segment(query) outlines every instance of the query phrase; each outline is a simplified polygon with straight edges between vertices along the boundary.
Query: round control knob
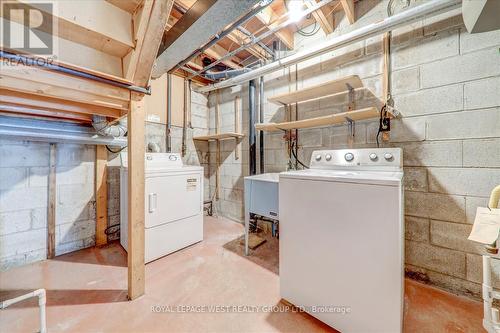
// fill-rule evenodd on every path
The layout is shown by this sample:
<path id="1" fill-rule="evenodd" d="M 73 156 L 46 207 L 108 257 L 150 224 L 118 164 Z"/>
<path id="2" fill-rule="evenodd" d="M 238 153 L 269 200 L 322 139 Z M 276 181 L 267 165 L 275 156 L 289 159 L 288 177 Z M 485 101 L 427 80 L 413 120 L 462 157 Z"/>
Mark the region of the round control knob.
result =
<path id="1" fill-rule="evenodd" d="M 369 156 L 370 160 L 375 161 L 379 158 L 378 157 L 377 154 L 373 153 L 372 152 Z"/>
<path id="2" fill-rule="evenodd" d="M 390 161 L 393 159 L 393 154 L 391 153 L 385 153 L 384 156 L 385 160 Z"/>
<path id="3" fill-rule="evenodd" d="M 326 161 L 330 161 L 332 158 L 333 157 L 329 154 L 326 154 L 325 157 Z"/>
<path id="4" fill-rule="evenodd" d="M 353 160 L 354 159 L 354 155 L 351 153 L 346 153 L 344 157 L 345 157 L 345 160 L 349 162 Z"/>
<path id="5" fill-rule="evenodd" d="M 318 161 L 322 160 L 321 159 L 321 155 L 319 154 L 318 154 L 315 156 L 315 160 Z"/>

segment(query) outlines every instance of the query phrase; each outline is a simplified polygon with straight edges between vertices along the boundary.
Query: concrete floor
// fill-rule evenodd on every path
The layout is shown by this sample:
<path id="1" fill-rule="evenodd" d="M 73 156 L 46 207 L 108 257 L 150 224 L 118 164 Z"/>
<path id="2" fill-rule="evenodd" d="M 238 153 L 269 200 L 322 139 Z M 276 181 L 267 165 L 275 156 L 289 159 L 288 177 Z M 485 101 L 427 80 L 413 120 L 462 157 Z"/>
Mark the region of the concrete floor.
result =
<path id="1" fill-rule="evenodd" d="M 241 256 L 242 248 L 237 239 L 242 233 L 243 227 L 239 224 L 226 220 L 207 217 L 205 221 L 205 241 L 146 265 L 146 295 L 132 302 L 126 301 L 126 253 L 117 242 L 102 248 L 91 248 L 0 273 L 0 299 L 5 299 L 39 288 L 46 288 L 48 295 L 47 322 L 49 332 L 288 332 L 335 332 L 328 327 L 307 314 L 292 312 L 226 313 L 188 313 L 156 312 L 151 309 L 156 306 L 235 305 L 285 306 L 279 300 L 279 278 L 277 274 L 277 241 L 271 239 L 253 252 L 251 257 Z M 405 313 L 405 332 L 481 332 L 482 305 L 477 302 L 455 296 L 410 280 L 406 280 Z M 38 329 L 36 301 L 29 301 L 0 312 L 0 332 L 33 332 Z"/>

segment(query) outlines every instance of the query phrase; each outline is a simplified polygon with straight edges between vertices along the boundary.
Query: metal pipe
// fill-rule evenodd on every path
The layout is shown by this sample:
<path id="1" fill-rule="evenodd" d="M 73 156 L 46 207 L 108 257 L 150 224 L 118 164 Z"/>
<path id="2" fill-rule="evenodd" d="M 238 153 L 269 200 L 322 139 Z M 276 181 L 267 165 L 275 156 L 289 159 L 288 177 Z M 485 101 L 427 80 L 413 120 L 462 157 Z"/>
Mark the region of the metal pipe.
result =
<path id="1" fill-rule="evenodd" d="M 264 78 L 265 77 L 261 76 L 259 82 L 259 122 L 263 123 L 264 121 Z M 259 136 L 259 170 L 261 174 L 264 173 L 264 131 L 260 131 Z"/>
<path id="2" fill-rule="evenodd" d="M 243 27 L 239 26 L 241 27 L 237 27 L 237 31 L 238 30 L 247 36 L 252 41 L 256 39 L 256 37 L 249 31 Z M 257 42 L 257 44 L 261 47 L 272 57 L 274 56 L 274 52 L 264 43 L 261 41 Z"/>
<path id="3" fill-rule="evenodd" d="M 199 75 L 208 70 L 212 68 L 223 61 L 234 56 L 238 53 L 257 43 L 274 34 L 274 33 L 291 24 L 296 23 L 296 18 L 293 19 L 289 18 L 289 19 L 264 33 L 258 36 L 252 41 L 243 45 L 236 49 L 228 53 L 215 61 L 201 70 L 196 73 Z M 334 0 L 324 0 L 302 12 L 301 11 L 300 18 L 304 17 L 310 14 L 324 6 L 332 2 Z M 286 16 L 291 16 L 288 12 Z M 194 77 L 195 76 L 191 76 L 190 79 Z"/>
<path id="4" fill-rule="evenodd" d="M 198 88 L 197 92 L 207 92 L 240 84 L 275 71 L 318 56 L 323 54 L 387 32 L 402 26 L 405 26 L 421 19 L 426 16 L 434 16 L 454 9 L 459 8 L 462 0 L 433 0 L 390 17 L 388 17 L 379 22 L 368 25 L 327 41 L 323 43 L 279 60 L 234 78 L 217 83 Z"/>
<path id="5" fill-rule="evenodd" d="M 166 152 L 170 153 L 171 151 L 171 127 L 172 121 L 171 122 L 172 109 L 171 111 L 172 105 L 172 74 L 168 73 L 167 74 L 167 116 L 166 137 Z"/>
<path id="6" fill-rule="evenodd" d="M 150 95 L 151 93 L 150 87 L 146 88 L 141 87 L 128 84 L 108 79 L 94 75 L 81 71 L 73 69 L 57 64 L 51 64 L 44 60 L 31 58 L 26 56 L 20 55 L 15 54 L 3 51 L 0 51 L 0 58 L 3 58 L 16 61 L 16 62 L 31 66 L 36 66 L 45 68 L 62 73 L 83 78 L 88 79 L 99 82 L 108 84 L 114 86 L 124 88 L 132 91 Z"/>
<path id="7" fill-rule="evenodd" d="M 256 175 L 256 150 L 255 117 L 255 102 L 256 88 L 256 84 L 255 80 L 249 81 L 249 175 Z"/>
<path id="8" fill-rule="evenodd" d="M 19 296 L 15 298 L 6 300 L 0 302 L 0 309 L 4 309 L 12 305 L 17 303 L 28 299 L 34 297 L 38 297 L 38 303 L 40 310 L 39 314 L 40 328 L 40 333 L 47 333 L 46 320 L 46 289 L 37 289 L 27 294 Z"/>
<path id="9" fill-rule="evenodd" d="M 206 72 L 204 77 L 214 80 L 223 79 L 227 79 L 247 72 L 251 70 L 250 68 L 244 68 L 240 69 L 237 69 L 227 70 L 219 72 Z"/>
<path id="10" fill-rule="evenodd" d="M 236 27 L 243 25 L 252 18 L 259 12 L 271 4 L 274 0 L 263 0 L 256 7 L 236 21 L 223 31 L 219 34 L 215 35 L 215 37 L 207 43 L 193 52 L 189 56 L 174 67 L 170 72 L 172 73 L 179 68 L 185 65 L 195 57 L 199 55 L 209 48 L 217 43 L 232 32 Z M 191 79 L 191 77 L 187 79 Z"/>
<path id="11" fill-rule="evenodd" d="M 12 138 L 14 137 L 19 139 L 26 140 L 48 142 L 66 142 L 79 144 L 102 145 L 106 145 L 123 147 L 127 146 L 127 137 L 115 137 L 98 135 L 94 129 L 90 127 L 62 122 L 31 119 L 8 116 L 0 116 L 0 137 L 4 136 Z"/>

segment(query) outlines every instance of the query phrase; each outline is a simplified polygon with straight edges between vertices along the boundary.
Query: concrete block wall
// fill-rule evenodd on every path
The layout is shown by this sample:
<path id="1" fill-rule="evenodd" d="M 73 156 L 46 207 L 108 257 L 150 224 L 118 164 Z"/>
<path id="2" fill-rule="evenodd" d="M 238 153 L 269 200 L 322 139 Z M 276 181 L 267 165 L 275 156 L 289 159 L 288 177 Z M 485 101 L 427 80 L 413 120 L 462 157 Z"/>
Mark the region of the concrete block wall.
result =
<path id="1" fill-rule="evenodd" d="M 481 261 L 482 247 L 467 240 L 478 206 L 486 206 L 491 189 L 500 183 L 500 37 L 500 31 L 472 35 L 466 32 L 460 15 L 455 12 L 424 20 L 394 31 L 392 41 L 392 91 L 396 109 L 401 112 L 402 118 L 392 121 L 390 141 L 380 146 L 402 147 L 404 152 L 405 189 L 406 269 L 407 275 L 458 293 L 479 297 L 481 292 Z M 265 76 L 265 121 L 279 122 L 286 119 L 284 108 L 266 102 L 267 97 L 324 82 L 351 74 L 359 75 L 365 85 L 380 99 L 382 92 L 382 37 L 376 37 Z M 248 174 L 248 137 L 240 145 L 241 155 L 239 161 L 234 158 L 235 141 L 226 141 L 221 144 L 221 196 L 218 204 L 219 214 L 239 221 L 243 220 L 243 177 Z M 349 25 L 341 13 L 334 19 L 339 24 L 333 34 L 325 36 L 321 31 L 312 37 L 296 36 L 297 50 L 385 18 L 387 1 L 364 0 L 356 4 L 357 23 Z M 299 130 L 299 158 L 307 164 L 314 149 L 348 148 L 347 128 L 343 125 L 324 128 Z M 239 96 L 242 101 L 242 129 L 248 134 L 248 84 L 219 91 L 222 130 L 231 129 L 234 121 L 234 97 Z M 286 171 L 288 159 L 282 133 L 265 133 L 265 172 Z M 299 119 L 330 114 L 346 110 L 347 96 L 339 96 L 300 104 L 298 109 Z M 353 148 L 375 147 L 378 121 L 357 122 Z M 215 191 L 215 144 L 210 150 L 210 192 Z M 372 95 L 357 95 L 356 106 L 381 105 Z M 209 96 L 210 118 L 210 130 L 215 131 L 215 111 L 216 95 L 213 91 Z M 500 265 L 495 264 L 494 270 L 500 277 Z"/>
<path id="2" fill-rule="evenodd" d="M 0 270 L 44 259 L 46 258 L 48 190 L 49 158 L 49 144 L 45 143 L 5 139 L 0 139 Z M 56 256 L 93 245 L 95 241 L 94 166 L 96 149 L 92 146 L 67 144 L 57 144 L 56 180 Z"/>
<path id="3" fill-rule="evenodd" d="M 0 143 L 0 270 L 45 259 L 46 255 L 49 158 L 49 143 L 16 140 L 1 138 Z M 56 181 L 56 256 L 95 245 L 95 221 L 96 217 L 94 192 L 95 178 L 95 146 L 58 143 L 57 148 Z M 187 148 L 184 163 L 194 165 L 204 165 L 208 159 L 205 143 L 195 143 L 192 139 L 193 135 L 204 135 L 208 133 L 208 114 L 207 99 L 203 94 L 192 93 L 192 107 L 191 126 L 187 132 Z M 119 239 L 120 209 L 120 162 L 117 154 L 110 153 L 108 167 L 108 227 L 117 226 L 109 229 L 108 241 Z M 155 142 L 165 152 L 165 124 L 146 123 L 146 143 Z M 182 128 L 173 127 L 172 132 L 172 144 L 173 152 L 181 152 Z M 208 197 L 208 178 L 206 182 L 206 197 Z M 198 148 L 195 144 L 203 146 Z"/>

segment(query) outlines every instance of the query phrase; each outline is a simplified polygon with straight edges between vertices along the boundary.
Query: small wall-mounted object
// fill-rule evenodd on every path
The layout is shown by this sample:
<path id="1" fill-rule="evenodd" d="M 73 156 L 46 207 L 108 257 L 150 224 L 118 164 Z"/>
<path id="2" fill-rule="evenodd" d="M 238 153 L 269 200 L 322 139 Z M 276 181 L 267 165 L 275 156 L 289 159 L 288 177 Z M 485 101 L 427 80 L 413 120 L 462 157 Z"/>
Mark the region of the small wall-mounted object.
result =
<path id="1" fill-rule="evenodd" d="M 500 29 L 500 21 L 499 17 L 500 11 L 500 0 L 463 0 L 462 5 L 462 12 L 464 23 L 469 33 L 478 33 L 491 31 Z"/>

